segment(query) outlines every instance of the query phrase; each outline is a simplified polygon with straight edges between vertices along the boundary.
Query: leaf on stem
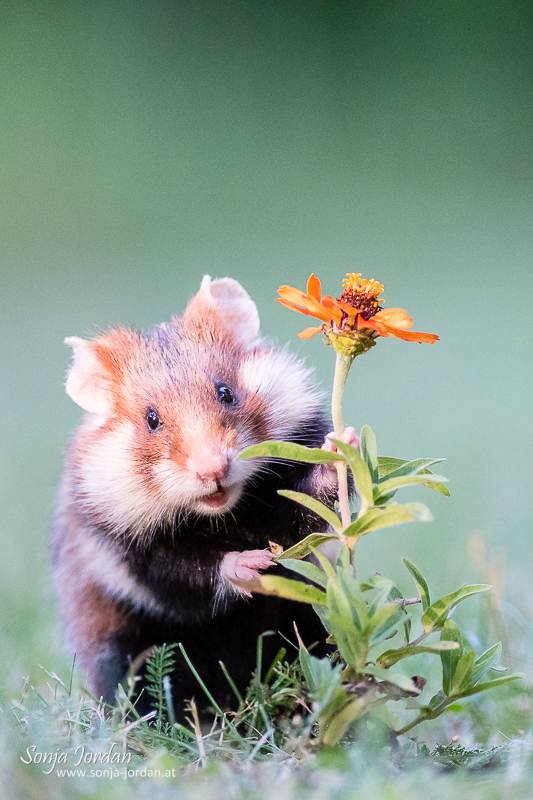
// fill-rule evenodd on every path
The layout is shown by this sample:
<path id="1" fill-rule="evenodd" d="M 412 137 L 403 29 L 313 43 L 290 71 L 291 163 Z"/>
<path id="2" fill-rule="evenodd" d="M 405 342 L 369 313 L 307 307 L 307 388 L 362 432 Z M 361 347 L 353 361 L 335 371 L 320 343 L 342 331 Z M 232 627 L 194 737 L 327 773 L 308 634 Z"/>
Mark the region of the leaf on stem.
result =
<path id="1" fill-rule="evenodd" d="M 410 562 L 404 558 L 403 563 L 411 574 L 414 580 L 420 597 L 422 602 L 422 606 L 424 613 L 430 605 L 430 595 L 428 585 L 425 579 L 417 568 Z"/>
<path id="2" fill-rule="evenodd" d="M 449 694 L 456 698 L 460 696 L 462 691 L 468 690 L 473 685 L 472 676 L 473 668 L 476 656 L 475 651 L 471 650 L 462 655 L 457 662 L 451 682 Z"/>
<path id="3" fill-rule="evenodd" d="M 331 439 L 332 442 L 345 457 L 352 472 L 355 486 L 357 492 L 368 508 L 373 505 L 373 497 L 372 476 L 358 449 L 337 439 Z"/>
<path id="4" fill-rule="evenodd" d="M 278 490 L 278 494 L 294 501 L 313 511 L 325 520 L 338 532 L 342 532 L 342 523 L 334 512 L 318 500 L 306 494 L 290 490 Z"/>
<path id="5" fill-rule="evenodd" d="M 453 695 L 454 700 L 471 696 L 479 692 L 480 692 L 503 685 L 512 681 L 525 678 L 523 673 L 518 673 L 513 675 L 493 679 L 493 680 L 477 684 L 463 691 L 458 695 Z"/>
<path id="6" fill-rule="evenodd" d="M 300 559 L 306 556 L 315 548 L 326 542 L 339 538 L 337 534 L 317 533 L 311 533 L 305 538 L 293 546 L 284 551 L 281 555 L 277 557 L 276 561 L 283 561 L 287 559 Z"/>
<path id="7" fill-rule="evenodd" d="M 455 592 L 440 599 L 431 605 L 424 613 L 421 620 L 426 635 L 434 630 L 440 630 L 443 626 L 446 619 L 449 613 L 459 602 L 473 595 L 487 590 L 491 588 L 489 585 L 482 584 L 478 585 L 471 585 L 465 586 Z"/>
<path id="8" fill-rule="evenodd" d="M 321 605 L 326 605 L 326 594 L 315 586 L 281 577 L 268 575 L 262 575 L 260 577 L 245 581 L 235 580 L 234 583 L 252 593 L 256 593 L 277 596 L 292 600 Z"/>
<path id="9" fill-rule="evenodd" d="M 397 477 L 403 474 L 420 474 L 430 476 L 432 475 L 431 471 L 423 466 L 425 465 L 439 463 L 446 459 L 420 459 L 413 461 L 408 461 L 401 459 L 380 456 L 378 459 L 379 465 L 379 476 L 382 479 L 388 476 L 393 477 Z M 449 491 L 443 483 L 428 479 L 421 484 L 446 496 L 450 495 Z"/>
<path id="10" fill-rule="evenodd" d="M 410 485 L 414 485 L 418 484 L 425 485 L 427 484 L 427 480 L 423 474 L 418 474 L 416 475 L 408 475 L 389 478 L 380 482 L 374 490 L 374 497 L 375 501 L 399 489 Z M 448 479 L 442 476 L 435 476 L 436 482 L 442 483 L 447 482 Z"/>
<path id="11" fill-rule="evenodd" d="M 312 581 L 325 589 L 327 586 L 328 577 L 325 572 L 315 565 L 306 561 L 291 558 L 283 560 L 283 566 L 290 570 L 299 574 Z"/>
<path id="12" fill-rule="evenodd" d="M 389 650 L 382 654 L 376 661 L 376 665 L 383 668 L 388 668 L 404 658 L 421 653 L 427 653 L 440 654 L 446 651 L 458 650 L 459 646 L 457 642 L 447 641 L 441 641 L 426 645 L 409 646 L 402 648 Z"/>
<path id="13" fill-rule="evenodd" d="M 237 457 L 237 460 L 241 460 L 258 457 L 263 457 L 278 458 L 316 464 L 331 463 L 344 460 L 339 453 L 327 451 L 320 448 L 309 448 L 299 444 L 283 441 L 267 441 L 250 447 L 241 452 Z"/>
<path id="14" fill-rule="evenodd" d="M 488 649 L 477 658 L 474 665 L 472 677 L 474 684 L 482 680 L 489 671 L 497 665 L 500 659 L 502 651 L 502 644 L 500 642 Z"/>
<path id="15" fill-rule="evenodd" d="M 368 533 L 373 530 L 405 523 L 416 520 L 423 521 L 432 521 L 433 518 L 428 508 L 420 503 L 413 503 L 390 505 L 385 508 L 372 508 L 343 531 L 344 536 L 361 536 Z"/>
<path id="16" fill-rule="evenodd" d="M 360 453 L 369 470 L 370 471 L 373 483 L 377 483 L 379 476 L 377 448 L 375 436 L 372 430 L 368 425 L 364 425 L 361 430 L 360 437 Z"/>
<path id="17" fill-rule="evenodd" d="M 448 651 L 441 654 L 441 660 L 443 675 L 442 683 L 444 692 L 447 696 L 451 693 L 452 682 L 459 660 L 464 653 L 463 638 L 457 626 L 453 620 L 446 620 L 443 626 L 441 634 L 441 643 L 455 643 L 456 647 L 452 652 Z"/>

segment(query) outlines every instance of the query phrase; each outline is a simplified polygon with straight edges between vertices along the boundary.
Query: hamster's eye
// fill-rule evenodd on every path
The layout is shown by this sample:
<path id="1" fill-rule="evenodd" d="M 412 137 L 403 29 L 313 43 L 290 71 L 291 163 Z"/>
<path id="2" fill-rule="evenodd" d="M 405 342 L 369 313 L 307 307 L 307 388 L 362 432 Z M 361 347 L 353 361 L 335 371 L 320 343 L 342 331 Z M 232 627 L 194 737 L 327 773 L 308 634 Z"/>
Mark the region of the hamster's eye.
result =
<path id="1" fill-rule="evenodd" d="M 218 400 L 222 403 L 227 405 L 231 405 L 236 402 L 236 398 L 233 392 L 226 384 L 220 384 L 216 386 Z"/>
<path id="2" fill-rule="evenodd" d="M 162 424 L 159 417 L 157 412 L 154 408 L 150 407 L 147 411 L 146 416 L 146 420 L 149 427 L 151 431 L 157 430 Z"/>

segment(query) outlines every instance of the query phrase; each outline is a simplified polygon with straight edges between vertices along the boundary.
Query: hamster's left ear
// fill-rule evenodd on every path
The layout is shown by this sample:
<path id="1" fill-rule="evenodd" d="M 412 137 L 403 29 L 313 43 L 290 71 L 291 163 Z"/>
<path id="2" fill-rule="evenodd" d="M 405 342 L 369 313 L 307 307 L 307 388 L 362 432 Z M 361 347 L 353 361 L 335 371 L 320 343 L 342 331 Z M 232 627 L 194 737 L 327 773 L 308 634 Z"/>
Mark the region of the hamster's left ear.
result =
<path id="1" fill-rule="evenodd" d="M 211 280 L 210 275 L 205 275 L 199 291 L 189 303 L 183 317 L 183 323 L 188 332 L 201 340 L 208 340 L 222 336 L 231 338 L 240 346 L 250 346 L 258 336 L 260 324 L 257 307 L 248 294 L 236 280 L 229 278 Z"/>

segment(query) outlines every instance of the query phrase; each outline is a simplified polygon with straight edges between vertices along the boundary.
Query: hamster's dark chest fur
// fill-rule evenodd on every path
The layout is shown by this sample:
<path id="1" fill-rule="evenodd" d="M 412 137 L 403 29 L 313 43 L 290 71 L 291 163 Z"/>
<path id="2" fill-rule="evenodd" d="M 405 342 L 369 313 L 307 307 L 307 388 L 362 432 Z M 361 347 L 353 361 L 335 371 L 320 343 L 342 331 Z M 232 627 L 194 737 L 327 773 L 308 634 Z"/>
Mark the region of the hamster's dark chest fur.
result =
<path id="1" fill-rule="evenodd" d="M 288 548 L 305 534 L 323 528 L 323 521 L 292 501 L 277 495 L 278 489 L 290 487 L 297 491 L 304 489 L 311 470 L 304 466 L 277 466 L 273 464 L 255 485 L 245 492 L 231 514 L 213 518 L 192 516 L 185 520 L 177 516 L 175 520 L 151 532 L 148 541 L 135 541 L 118 549 L 134 580 L 149 589 L 168 610 L 170 616 L 192 619 L 208 618 L 228 605 L 227 599 L 216 601 L 216 580 L 221 554 L 236 551 L 268 548 L 271 541 Z M 317 432 L 318 438 L 323 438 L 322 432 Z"/>
<path id="2" fill-rule="evenodd" d="M 223 662 L 241 692 L 245 691 L 256 665 L 257 637 L 268 630 L 276 633 L 265 638 L 263 646 L 265 668 L 269 666 L 276 652 L 289 641 L 296 643 L 294 624 L 306 645 L 322 640 L 315 653 L 325 653 L 324 634 L 319 619 L 310 605 L 255 594 L 253 598 L 241 598 L 230 592 L 220 595 L 219 566 L 224 554 L 232 551 L 268 547 L 269 540 L 288 547 L 313 530 L 324 530 L 324 522 L 305 509 L 277 494 L 278 487 L 312 491 L 331 507 L 334 492 L 321 490 L 315 485 L 316 467 L 283 465 L 266 473 L 250 493 L 246 492 L 232 514 L 214 519 L 191 517 L 152 531 L 149 540 L 115 541 L 112 551 L 116 559 L 113 568 L 117 576 L 114 595 L 85 576 L 80 584 L 79 575 L 88 575 L 70 564 L 70 579 L 62 585 L 63 609 L 77 620 L 74 636 L 81 662 L 88 669 L 93 692 L 113 703 L 116 688 L 139 655 L 155 645 L 180 642 L 218 703 L 231 706 L 232 698 L 219 662 Z M 200 694 L 199 687 L 180 650 L 172 680 L 177 716 L 182 714 L 184 700 Z M 56 569 L 60 575 L 70 555 L 68 549 L 59 547 L 56 556 Z M 89 541 L 101 544 L 109 536 L 91 528 Z M 150 711 L 149 698 L 141 695 L 137 708 L 142 711 Z M 279 564 L 272 568 L 276 575 L 295 578 Z M 125 597 L 120 597 L 121 586 L 131 587 Z M 73 574 L 79 579 L 76 584 L 71 583 Z M 297 655 L 296 646 L 288 657 Z"/>

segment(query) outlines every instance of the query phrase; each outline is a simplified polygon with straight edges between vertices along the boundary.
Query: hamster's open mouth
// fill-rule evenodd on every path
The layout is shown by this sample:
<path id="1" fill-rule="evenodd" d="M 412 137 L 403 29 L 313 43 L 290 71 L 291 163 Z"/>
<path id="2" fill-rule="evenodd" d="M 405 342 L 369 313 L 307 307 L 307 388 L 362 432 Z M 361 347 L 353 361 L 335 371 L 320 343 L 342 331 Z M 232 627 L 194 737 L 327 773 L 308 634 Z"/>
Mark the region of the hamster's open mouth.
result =
<path id="1" fill-rule="evenodd" d="M 221 506 L 225 504 L 229 497 L 229 491 L 225 488 L 221 488 L 209 495 L 205 496 L 201 498 L 201 502 L 211 507 L 216 508 Z"/>
<path id="2" fill-rule="evenodd" d="M 208 509 L 214 511 L 233 505 L 240 493 L 240 488 L 239 484 L 224 486 L 217 482 L 217 487 L 215 491 L 210 494 L 202 496 L 199 500 L 199 502 L 206 511 Z"/>

